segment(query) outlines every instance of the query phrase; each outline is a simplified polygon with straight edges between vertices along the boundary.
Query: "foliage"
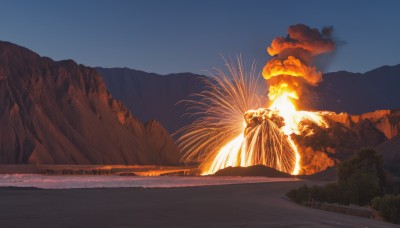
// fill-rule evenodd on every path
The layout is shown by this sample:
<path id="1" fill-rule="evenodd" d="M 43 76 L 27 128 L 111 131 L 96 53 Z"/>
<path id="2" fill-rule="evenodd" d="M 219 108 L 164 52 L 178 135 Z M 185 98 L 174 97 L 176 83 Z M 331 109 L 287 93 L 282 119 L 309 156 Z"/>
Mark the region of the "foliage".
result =
<path id="1" fill-rule="evenodd" d="M 346 185 L 344 185 L 344 199 L 345 203 L 351 203 L 361 205 L 365 205 L 369 203 L 374 197 L 380 195 L 382 189 L 379 184 L 379 179 L 374 175 L 370 173 L 365 173 L 358 171 L 349 177 Z"/>
<path id="2" fill-rule="evenodd" d="M 348 160 L 340 163 L 338 167 L 338 180 L 337 180 L 339 184 L 349 184 L 349 181 L 354 181 L 353 175 L 360 175 L 357 173 L 368 173 L 378 178 L 380 186 L 386 186 L 386 177 L 385 172 L 383 168 L 383 163 L 381 158 L 375 150 L 371 149 L 362 149 L 354 156 Z"/>
<path id="3" fill-rule="evenodd" d="M 339 185 L 340 191 L 341 199 L 338 203 L 348 204 L 351 203 L 361 205 L 365 205 L 369 203 L 371 199 L 382 194 L 387 183 L 387 180 L 385 172 L 383 168 L 383 163 L 379 154 L 374 149 L 362 149 L 350 159 L 340 163 L 337 170 L 338 172 L 337 184 Z"/>
<path id="4" fill-rule="evenodd" d="M 308 187 L 305 185 L 300 188 L 292 190 L 287 194 L 289 198 L 298 203 L 308 202 L 313 201 L 334 203 L 338 203 L 346 205 L 351 204 L 365 205 L 370 203 L 371 199 L 382 194 L 387 183 L 387 179 L 384 172 L 381 158 L 373 149 L 362 149 L 355 156 L 348 160 L 341 163 L 338 167 L 338 176 L 337 183 L 331 183 L 324 186 L 318 186 Z"/>
<path id="5" fill-rule="evenodd" d="M 324 201 L 320 201 L 322 202 L 327 201 L 325 202 L 332 203 L 344 202 L 344 199 L 343 194 L 339 194 L 344 191 L 342 189 L 337 183 L 330 183 L 326 185 L 325 185 L 324 189 L 325 197 Z"/>
<path id="6" fill-rule="evenodd" d="M 373 208 L 379 211 L 383 218 L 387 220 L 388 221 L 395 223 L 400 224 L 400 195 L 385 195 L 382 197 L 377 197 L 372 200 L 372 204 Z"/>
<path id="7" fill-rule="evenodd" d="M 297 203 L 301 203 L 306 201 L 309 199 L 310 193 L 310 188 L 305 185 L 303 185 L 303 186 L 297 189 L 293 189 L 286 194 L 288 198 L 289 198 L 295 202 Z"/>

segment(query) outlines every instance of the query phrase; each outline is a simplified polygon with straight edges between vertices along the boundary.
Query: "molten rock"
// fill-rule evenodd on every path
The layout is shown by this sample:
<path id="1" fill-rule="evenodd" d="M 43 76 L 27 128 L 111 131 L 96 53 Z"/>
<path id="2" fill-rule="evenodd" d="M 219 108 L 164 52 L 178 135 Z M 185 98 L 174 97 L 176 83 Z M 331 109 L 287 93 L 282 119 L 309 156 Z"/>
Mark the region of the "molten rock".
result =
<path id="1" fill-rule="evenodd" d="M 245 152 L 244 158 L 246 162 L 245 166 L 260 164 L 268 166 L 287 173 L 291 173 L 294 169 L 296 158 L 294 149 L 288 138 L 280 129 L 284 125 L 283 118 L 279 116 L 269 109 L 260 109 L 256 110 L 251 110 L 245 113 L 244 117 L 247 125 L 244 133 L 245 137 L 241 150 Z"/>

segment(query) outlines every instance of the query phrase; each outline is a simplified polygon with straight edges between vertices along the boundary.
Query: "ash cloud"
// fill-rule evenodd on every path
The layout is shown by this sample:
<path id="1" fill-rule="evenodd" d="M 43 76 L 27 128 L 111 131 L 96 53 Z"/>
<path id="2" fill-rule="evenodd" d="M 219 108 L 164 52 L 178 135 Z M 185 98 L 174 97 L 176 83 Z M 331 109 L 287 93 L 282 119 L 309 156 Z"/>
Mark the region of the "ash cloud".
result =
<path id="1" fill-rule="evenodd" d="M 285 58 L 290 55 L 292 55 L 303 60 L 307 62 L 311 60 L 316 56 L 334 51 L 336 47 L 334 40 L 332 38 L 333 30 L 332 26 L 328 27 L 324 27 L 321 31 L 315 28 L 311 28 L 303 24 L 297 24 L 289 27 L 288 29 L 288 33 L 286 37 L 281 36 L 276 38 L 272 41 L 271 46 L 267 50 L 270 55 L 276 57 L 280 59 Z"/>

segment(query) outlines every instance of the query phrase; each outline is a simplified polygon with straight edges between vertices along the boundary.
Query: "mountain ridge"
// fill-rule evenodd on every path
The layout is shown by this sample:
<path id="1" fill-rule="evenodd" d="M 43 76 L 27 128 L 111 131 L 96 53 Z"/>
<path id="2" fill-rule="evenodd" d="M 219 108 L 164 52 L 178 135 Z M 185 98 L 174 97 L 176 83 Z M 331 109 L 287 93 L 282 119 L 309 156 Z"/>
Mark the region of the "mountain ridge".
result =
<path id="1" fill-rule="evenodd" d="M 161 103 L 172 107 L 183 100 L 191 99 L 190 95 L 201 92 L 206 89 L 205 84 L 200 81 L 208 76 L 186 73 L 161 75 L 134 70 L 127 68 L 96 68 L 96 70 L 101 74 L 111 93 L 120 100 L 139 118 L 143 121 L 150 119 L 157 119 L 172 133 L 184 126 L 191 123 L 194 120 L 184 116 L 187 113 L 184 105 L 178 106 L 173 110 L 166 113 L 157 113 L 157 110 L 151 105 L 160 102 L 151 93 L 157 93 L 163 97 Z M 400 92 L 396 92 L 395 86 L 400 84 L 400 64 L 392 66 L 383 66 L 364 73 L 355 73 L 343 71 L 327 73 L 323 75 L 323 80 L 318 86 L 307 89 L 304 99 L 299 102 L 304 102 L 304 106 L 309 107 L 314 110 L 326 110 L 338 113 L 344 112 L 354 115 L 360 115 L 364 113 L 373 112 L 377 110 L 387 110 L 400 108 Z M 176 91 L 165 89 L 172 86 L 170 85 L 175 83 Z M 147 88 L 148 92 L 143 92 L 141 86 Z M 149 104 L 143 105 L 145 99 Z M 185 90 L 178 90 L 185 87 Z M 150 80 L 148 76 L 152 76 Z M 384 82 L 387 78 L 388 82 Z"/>
<path id="2" fill-rule="evenodd" d="M 71 60 L 54 61 L 47 57 L 42 57 L 26 48 L 7 42 L 0 41 L 0 98 L 2 102 L 0 106 L 1 113 L 0 126 L 0 163 L 7 164 L 153 164 L 177 164 L 179 159 L 179 153 L 172 139 L 161 132 L 159 141 L 147 139 L 154 138 L 155 131 L 146 130 L 144 125 L 126 109 L 122 103 L 112 97 L 102 79 L 95 69 L 78 64 Z M 160 132 L 164 131 L 161 125 L 155 125 Z"/>

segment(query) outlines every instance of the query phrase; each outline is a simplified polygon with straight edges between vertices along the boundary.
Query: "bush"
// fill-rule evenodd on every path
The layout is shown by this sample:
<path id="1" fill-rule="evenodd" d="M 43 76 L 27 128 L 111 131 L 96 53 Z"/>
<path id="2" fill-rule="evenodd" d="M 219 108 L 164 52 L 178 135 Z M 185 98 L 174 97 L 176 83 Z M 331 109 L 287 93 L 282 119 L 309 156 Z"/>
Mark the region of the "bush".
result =
<path id="1" fill-rule="evenodd" d="M 314 201 L 322 202 L 337 203 L 347 205 L 351 203 L 362 206 L 370 203 L 371 199 L 382 194 L 387 183 L 387 179 L 383 169 L 381 157 L 373 149 L 363 149 L 350 159 L 341 163 L 338 167 L 338 176 L 337 183 L 331 183 L 322 187 L 318 186 L 308 187 L 305 185 L 297 189 L 292 190 L 286 194 L 290 199 L 298 203 Z"/>
<path id="2" fill-rule="evenodd" d="M 374 197 L 382 195 L 387 184 L 387 179 L 383 167 L 381 158 L 375 150 L 369 149 L 361 149 L 358 153 L 348 160 L 340 163 L 338 167 L 338 177 L 337 182 L 339 186 L 339 190 L 341 191 L 341 199 L 339 199 L 338 203 L 347 204 L 351 203 L 360 205 L 360 206 L 368 204 Z"/>
<path id="3" fill-rule="evenodd" d="M 372 200 L 372 207 L 377 210 L 379 211 L 383 218 L 390 222 L 400 224 L 400 195 L 394 196 L 396 195 L 386 195 L 382 197 L 377 197 Z"/>
<path id="4" fill-rule="evenodd" d="M 293 189 L 286 194 L 288 198 L 295 202 L 300 204 L 301 203 L 306 202 L 308 201 L 310 196 L 310 192 L 309 188 L 305 185 L 297 189 Z"/>
<path id="5" fill-rule="evenodd" d="M 328 202 L 332 203 L 337 202 L 338 199 L 341 199 L 340 192 L 339 190 L 338 192 L 338 185 L 334 183 L 332 183 L 323 187 L 314 185 L 315 186 L 309 187 L 305 185 L 297 189 L 293 189 L 286 194 L 291 200 L 297 203 L 304 203 L 313 201 L 322 202 Z"/>
<path id="6" fill-rule="evenodd" d="M 325 191 L 325 201 L 327 201 L 329 203 L 342 203 L 344 202 L 344 198 L 342 193 L 343 191 L 341 187 L 336 183 L 330 183 L 326 185 L 324 189 Z"/>
<path id="7" fill-rule="evenodd" d="M 345 202 L 361 205 L 365 205 L 369 203 L 374 197 L 379 196 L 381 192 L 381 188 L 379 184 L 379 179 L 374 175 L 370 173 L 363 173 L 359 171 L 350 176 L 346 185 L 344 185 L 345 189 Z"/>
<path id="8" fill-rule="evenodd" d="M 375 176 L 378 178 L 380 187 L 385 187 L 387 180 L 385 172 L 383 168 L 383 163 L 381 158 L 375 150 L 371 149 L 362 149 L 350 159 L 345 161 L 341 162 L 338 167 L 338 178 L 337 182 L 340 184 L 346 184 L 351 180 L 351 176 L 359 172 L 363 173 L 367 173 Z"/>

